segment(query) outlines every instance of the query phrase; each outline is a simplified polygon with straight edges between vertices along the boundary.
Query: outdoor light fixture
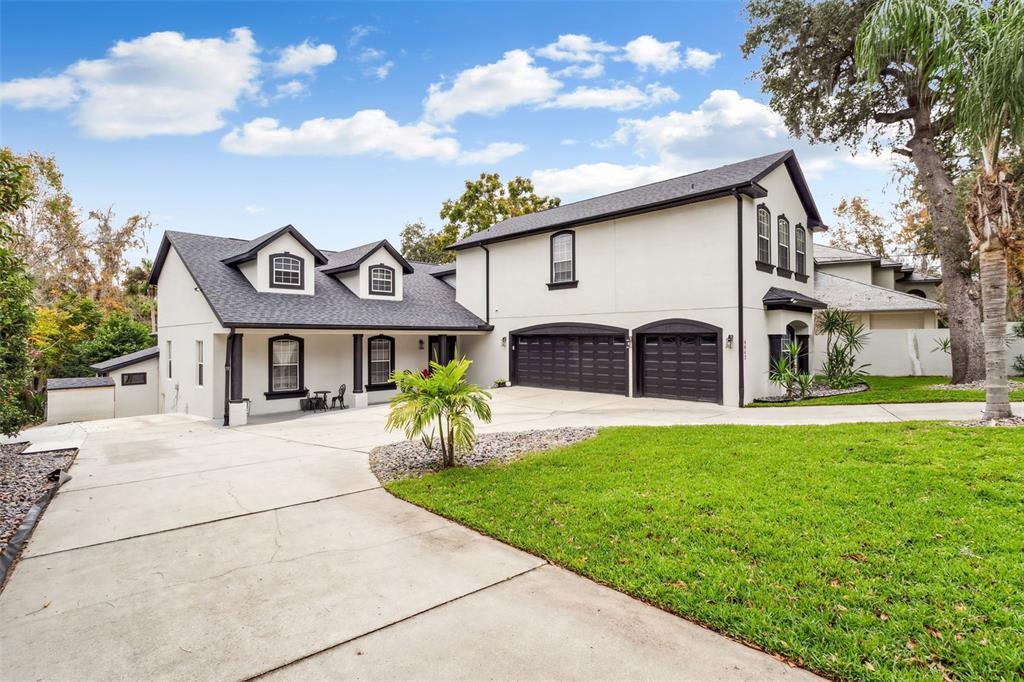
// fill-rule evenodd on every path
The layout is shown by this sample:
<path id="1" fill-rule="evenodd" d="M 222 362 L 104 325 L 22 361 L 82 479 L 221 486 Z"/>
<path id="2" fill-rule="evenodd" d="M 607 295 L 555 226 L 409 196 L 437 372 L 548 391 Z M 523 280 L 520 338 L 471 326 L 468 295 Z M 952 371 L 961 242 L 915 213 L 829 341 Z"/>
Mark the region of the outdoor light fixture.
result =
<path id="1" fill-rule="evenodd" d="M 501 345 L 503 348 L 506 347 L 507 343 L 507 337 L 503 336 L 501 339 Z"/>
<path id="2" fill-rule="evenodd" d="M 424 350 L 425 347 L 423 339 L 419 339 L 418 343 L 419 349 L 420 350 Z"/>
<path id="3" fill-rule="evenodd" d="M 733 336 L 734 335 L 730 334 L 727 336 L 726 343 L 726 348 L 730 350 L 733 346 Z"/>

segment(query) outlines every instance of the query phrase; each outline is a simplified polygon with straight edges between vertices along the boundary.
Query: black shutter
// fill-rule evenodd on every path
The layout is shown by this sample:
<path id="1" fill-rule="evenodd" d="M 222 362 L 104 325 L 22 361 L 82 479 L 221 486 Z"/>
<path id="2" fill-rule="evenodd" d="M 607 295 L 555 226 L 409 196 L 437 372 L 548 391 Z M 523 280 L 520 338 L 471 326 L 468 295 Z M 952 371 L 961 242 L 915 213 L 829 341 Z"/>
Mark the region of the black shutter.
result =
<path id="1" fill-rule="evenodd" d="M 801 351 L 798 357 L 798 369 L 800 374 L 810 374 L 809 355 L 809 335 L 796 335 L 797 342 L 800 344 Z"/>
<path id="2" fill-rule="evenodd" d="M 787 337 L 785 334 L 777 334 L 775 335 L 768 335 L 769 342 L 770 362 L 770 367 L 774 367 L 775 361 L 783 356 L 783 350 Z"/>

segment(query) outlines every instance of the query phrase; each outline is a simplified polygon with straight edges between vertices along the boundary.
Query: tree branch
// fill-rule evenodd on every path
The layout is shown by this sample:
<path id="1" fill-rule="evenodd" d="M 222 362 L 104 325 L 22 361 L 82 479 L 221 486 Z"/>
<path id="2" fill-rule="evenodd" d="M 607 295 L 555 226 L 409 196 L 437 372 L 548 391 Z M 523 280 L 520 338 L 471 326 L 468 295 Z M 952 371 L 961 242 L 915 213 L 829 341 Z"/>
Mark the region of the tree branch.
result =
<path id="1" fill-rule="evenodd" d="M 908 107 L 895 112 L 874 112 L 873 115 L 874 120 L 879 123 L 888 124 L 913 118 L 916 112 L 916 107 Z"/>
<path id="2" fill-rule="evenodd" d="M 905 156 L 911 158 L 913 155 L 912 151 L 905 148 L 897 147 L 892 149 L 893 153 Z"/>

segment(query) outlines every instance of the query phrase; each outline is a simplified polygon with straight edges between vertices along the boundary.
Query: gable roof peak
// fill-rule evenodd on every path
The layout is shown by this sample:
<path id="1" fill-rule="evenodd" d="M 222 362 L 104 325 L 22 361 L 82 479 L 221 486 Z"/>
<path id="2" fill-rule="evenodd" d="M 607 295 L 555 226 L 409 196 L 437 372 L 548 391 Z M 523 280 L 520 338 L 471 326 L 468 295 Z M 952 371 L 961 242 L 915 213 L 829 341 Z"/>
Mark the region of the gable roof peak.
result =
<path id="1" fill-rule="evenodd" d="M 237 251 L 222 260 L 225 264 L 233 265 L 254 259 L 261 249 L 285 233 L 289 234 L 298 241 L 313 257 L 316 266 L 326 265 L 328 261 L 327 256 L 310 243 L 292 224 L 288 224 L 246 242 L 240 244 Z"/>

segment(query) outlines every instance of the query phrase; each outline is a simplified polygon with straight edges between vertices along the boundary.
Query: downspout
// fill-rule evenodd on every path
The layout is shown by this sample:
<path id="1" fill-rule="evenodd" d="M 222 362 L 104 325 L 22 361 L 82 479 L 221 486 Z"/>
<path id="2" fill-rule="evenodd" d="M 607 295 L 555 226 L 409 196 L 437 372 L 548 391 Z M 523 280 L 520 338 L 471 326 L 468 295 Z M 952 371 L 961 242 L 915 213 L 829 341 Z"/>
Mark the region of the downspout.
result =
<path id="1" fill-rule="evenodd" d="M 743 278 L 744 266 L 743 243 L 743 204 L 742 197 L 738 190 L 734 190 L 733 193 L 736 199 L 737 213 L 737 311 L 738 317 L 737 322 L 739 383 L 738 381 L 739 407 L 744 407 L 745 403 L 745 348 L 744 325 L 744 293 Z"/>
<path id="2" fill-rule="evenodd" d="M 485 304 L 486 308 L 485 313 L 485 323 L 489 325 L 490 309 L 489 301 L 490 297 L 490 280 L 489 273 L 490 269 L 489 264 L 489 251 L 485 244 L 481 243 L 480 246 L 485 252 Z"/>

